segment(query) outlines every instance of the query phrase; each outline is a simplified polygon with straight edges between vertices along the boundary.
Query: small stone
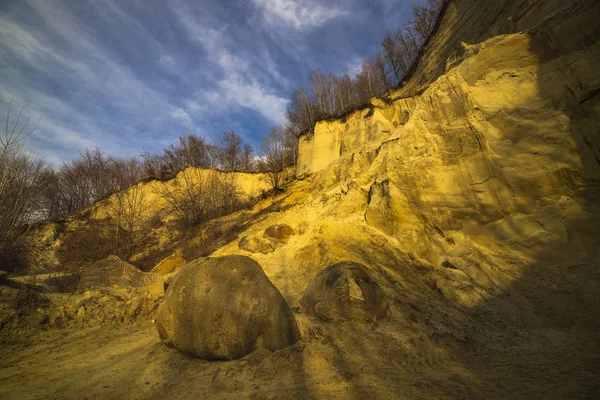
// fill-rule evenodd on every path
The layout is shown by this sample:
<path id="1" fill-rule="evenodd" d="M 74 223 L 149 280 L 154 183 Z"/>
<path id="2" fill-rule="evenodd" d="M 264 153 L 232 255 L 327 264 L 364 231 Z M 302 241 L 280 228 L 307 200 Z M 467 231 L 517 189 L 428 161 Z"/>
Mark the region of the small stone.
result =
<path id="1" fill-rule="evenodd" d="M 240 249 L 245 250 L 252 253 L 258 253 L 267 254 L 275 251 L 275 246 L 272 242 L 265 240 L 261 238 L 252 238 L 244 237 L 239 240 L 238 246 Z"/>
<path id="2" fill-rule="evenodd" d="M 407 110 L 403 110 L 401 113 L 400 122 L 399 120 L 400 125 L 405 125 L 408 121 L 410 118 L 410 114 Z"/>
<path id="3" fill-rule="evenodd" d="M 291 227 L 287 225 L 282 224 L 280 225 L 275 225 L 270 227 L 266 229 L 264 233 L 264 237 L 270 240 L 280 243 L 288 243 L 291 236 L 295 235 L 295 231 Z"/>
<path id="4" fill-rule="evenodd" d="M 181 249 L 177 251 L 161 261 L 149 272 L 164 275 L 170 274 L 181 268 L 185 264 L 185 260 L 183 257 Z"/>
<path id="5" fill-rule="evenodd" d="M 448 269 L 452 269 L 456 270 L 458 269 L 455 265 L 450 262 L 446 260 L 441 263 L 441 266 Z"/>
<path id="6" fill-rule="evenodd" d="M 370 104 L 375 107 L 377 108 L 381 108 L 381 109 L 385 108 L 389 106 L 389 104 L 384 101 L 384 100 L 380 98 L 375 97 L 370 100 Z"/>

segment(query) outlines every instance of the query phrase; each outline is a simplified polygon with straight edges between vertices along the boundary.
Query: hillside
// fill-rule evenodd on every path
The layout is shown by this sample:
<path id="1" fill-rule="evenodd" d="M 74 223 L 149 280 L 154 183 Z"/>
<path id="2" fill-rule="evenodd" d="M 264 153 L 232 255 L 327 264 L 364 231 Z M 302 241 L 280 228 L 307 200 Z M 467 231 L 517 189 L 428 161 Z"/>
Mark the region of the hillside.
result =
<path id="1" fill-rule="evenodd" d="M 171 253 L 176 248 L 178 241 L 189 239 L 190 233 L 181 224 L 172 203 L 176 198 L 170 196 L 195 190 L 195 187 L 208 186 L 216 181 L 225 184 L 230 192 L 222 195 L 234 197 L 239 204 L 235 208 L 243 207 L 254 202 L 272 189 L 268 175 L 263 173 L 225 172 L 190 167 L 178 173 L 173 179 L 164 181 L 158 180 L 143 181 L 122 192 L 116 193 L 107 198 L 75 212 L 57 221 L 39 223 L 31 227 L 27 235 L 30 247 L 26 254 L 29 274 L 64 272 L 67 263 L 77 261 L 76 267 L 80 266 L 80 261 L 96 261 L 102 258 L 101 254 L 115 250 L 110 241 L 118 239 L 107 233 L 118 218 L 130 221 L 140 238 L 128 260 L 143 269 L 150 269 L 163 257 Z M 199 191 L 193 194 L 198 198 L 202 197 Z M 81 256 L 76 260 L 73 253 Z M 183 235 L 181 230 L 187 231 Z"/>
<path id="2" fill-rule="evenodd" d="M 260 197 L 270 187 L 264 175 L 235 175 L 240 193 L 252 200 L 251 206 L 214 220 L 183 236 L 169 235 L 174 226 L 167 217 L 147 232 L 156 242 L 128 261 L 170 257 L 161 267 L 168 273 L 199 256 L 247 255 L 257 262 L 291 309 L 300 334 L 298 343 L 273 352 L 262 348 L 234 361 L 196 360 L 162 344 L 153 320 L 163 299 L 161 291 L 138 291 L 153 286 L 148 277 L 132 272 L 132 289 L 113 285 L 111 289 L 38 293 L 24 282 L 3 285 L 0 396 L 10 398 L 126 398 L 600 398 L 600 377 L 596 368 L 600 358 L 600 252 L 600 74 L 596 71 L 600 61 L 600 4 L 594 1 L 449 0 L 406 86 L 339 120 L 318 122 L 313 135 L 301 137 L 296 178 L 287 182 L 284 191 Z M 51 254 L 66 243 L 62 234 L 50 233 L 57 225 L 48 224 L 32 230 L 33 240 L 44 241 L 37 273 L 61 270 L 60 261 Z M 108 199 L 71 218 L 66 233 L 76 233 L 81 225 L 104 218 Z M 223 303 L 239 293 L 220 292 Z M 327 299 L 314 303 L 321 291 L 327 292 Z M 161 182 L 143 183 L 149 192 Z M 150 200 L 156 210 L 163 207 L 157 199 Z"/>

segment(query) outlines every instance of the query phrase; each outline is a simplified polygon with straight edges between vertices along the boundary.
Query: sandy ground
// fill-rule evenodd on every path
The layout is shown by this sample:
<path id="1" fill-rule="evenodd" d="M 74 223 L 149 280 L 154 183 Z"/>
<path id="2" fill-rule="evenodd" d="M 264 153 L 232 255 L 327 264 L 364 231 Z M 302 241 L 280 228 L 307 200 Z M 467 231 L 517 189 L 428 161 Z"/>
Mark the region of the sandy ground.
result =
<path id="1" fill-rule="evenodd" d="M 190 358 L 162 344 L 152 324 L 114 331 L 88 329 L 77 331 L 53 330 L 33 338 L 30 344 L 5 345 L 0 351 L 0 399 L 144 399 L 237 398 L 273 399 L 278 398 L 342 398 L 355 399 L 378 398 L 453 398 L 591 399 L 600 397 L 600 335 L 571 329 L 563 331 L 549 329 L 513 332 L 506 331 L 488 332 L 491 345 L 485 347 L 467 342 L 460 343 L 437 336 L 417 336 L 415 332 L 402 332 L 394 318 L 377 326 L 341 325 L 316 325 L 300 314 L 299 321 L 305 321 L 310 337 L 289 348 L 277 352 L 257 351 L 237 361 L 210 362 Z"/>
<path id="2" fill-rule="evenodd" d="M 259 236 L 265 228 L 279 222 L 292 224 L 299 232 L 289 243 L 266 255 L 252 254 L 293 308 L 303 338 L 297 345 L 272 353 L 263 349 L 236 361 L 214 362 L 192 359 L 161 343 L 152 323 L 130 326 L 50 329 L 0 346 L 0 399 L 228 399 L 232 398 L 279 399 L 341 398 L 356 399 L 600 399 L 600 322 L 597 318 L 600 305 L 597 264 L 566 268 L 558 246 L 544 246 L 542 251 L 525 249 L 520 245 L 492 245 L 471 256 L 490 263 L 471 268 L 466 257 L 456 270 L 429 264 L 399 250 L 398 245 L 355 219 L 335 220 L 315 212 L 318 207 L 298 207 L 263 217 L 241 235 Z M 299 297 L 320 268 L 341 260 L 353 260 L 364 263 L 382 287 L 389 305 L 388 315 L 378 322 L 354 321 L 324 322 L 298 308 Z M 218 251 L 216 255 L 240 252 L 236 240 Z M 304 229 L 299 221 L 318 221 Z"/>

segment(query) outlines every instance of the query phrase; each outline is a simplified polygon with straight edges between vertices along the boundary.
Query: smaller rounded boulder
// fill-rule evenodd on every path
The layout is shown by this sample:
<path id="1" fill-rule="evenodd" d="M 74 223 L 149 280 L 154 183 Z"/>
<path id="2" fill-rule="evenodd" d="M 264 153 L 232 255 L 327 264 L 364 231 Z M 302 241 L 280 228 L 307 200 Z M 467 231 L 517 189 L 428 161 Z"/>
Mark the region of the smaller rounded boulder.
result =
<path id="1" fill-rule="evenodd" d="M 363 265 L 353 262 L 341 262 L 328 267 L 320 272 L 311 283 L 300 301 L 304 309 L 325 321 L 345 320 L 362 321 L 373 321 L 386 317 L 388 306 L 384 293 L 378 283 L 370 276 L 369 269 Z"/>
<path id="2" fill-rule="evenodd" d="M 275 251 L 275 244 L 262 238 L 246 237 L 240 239 L 238 244 L 238 248 L 253 253 L 258 253 L 267 254 Z"/>
<path id="3" fill-rule="evenodd" d="M 155 323 L 161 339 L 166 344 L 194 357 L 209 360 L 231 360 L 240 358 L 260 348 L 275 351 L 296 343 L 300 336 L 294 315 L 282 295 L 265 274 L 260 265 L 249 257 L 236 255 L 198 259 L 183 266 L 166 293 L 165 298 L 159 309 Z"/>
<path id="4" fill-rule="evenodd" d="M 287 243 L 291 237 L 295 235 L 295 231 L 290 226 L 283 224 L 275 225 L 270 227 L 266 229 L 264 233 L 264 237 L 275 242 L 280 243 Z"/>

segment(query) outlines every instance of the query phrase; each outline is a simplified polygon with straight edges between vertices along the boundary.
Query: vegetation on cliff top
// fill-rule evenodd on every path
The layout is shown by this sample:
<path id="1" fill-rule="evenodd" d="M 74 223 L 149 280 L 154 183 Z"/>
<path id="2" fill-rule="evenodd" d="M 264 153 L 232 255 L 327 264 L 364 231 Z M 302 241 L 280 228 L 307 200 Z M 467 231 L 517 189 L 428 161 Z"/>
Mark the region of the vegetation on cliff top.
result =
<path id="1" fill-rule="evenodd" d="M 327 74 L 318 69 L 311 72 L 306 86 L 302 85 L 293 94 L 287 116 L 287 128 L 298 136 L 312 131 L 317 121 L 340 117 L 350 112 L 367 105 L 371 98 L 379 96 L 401 85 L 403 80 L 410 70 L 421 48 L 433 30 L 444 0 L 428 0 L 426 5 L 416 5 L 412 8 L 414 18 L 406 24 L 385 35 L 379 50 L 374 57 L 365 59 L 361 68 L 352 76 L 351 71 L 346 71 L 343 75 Z"/>

